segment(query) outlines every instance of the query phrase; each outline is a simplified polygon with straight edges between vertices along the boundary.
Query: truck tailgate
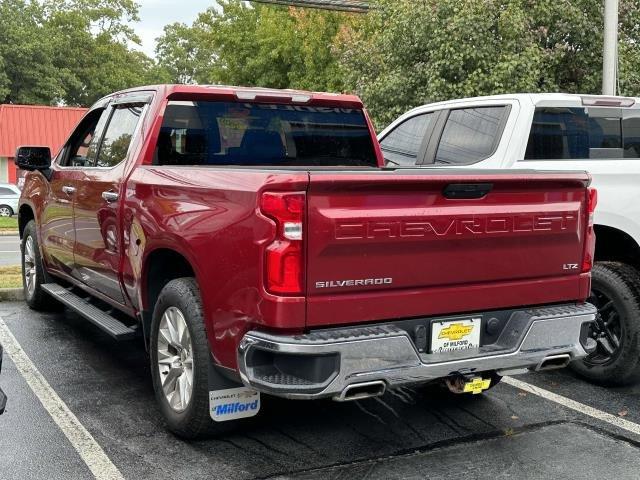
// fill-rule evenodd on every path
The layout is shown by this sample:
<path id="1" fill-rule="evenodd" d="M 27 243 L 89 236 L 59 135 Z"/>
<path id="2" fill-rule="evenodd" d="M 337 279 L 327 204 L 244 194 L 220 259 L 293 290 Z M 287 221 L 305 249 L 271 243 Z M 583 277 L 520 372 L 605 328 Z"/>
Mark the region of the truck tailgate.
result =
<path id="1" fill-rule="evenodd" d="M 319 326 L 472 311 L 583 299 L 588 291 L 589 275 L 581 273 L 587 222 L 587 187 L 590 180 L 587 174 L 534 172 L 516 173 L 476 172 L 469 174 L 443 171 L 428 173 L 404 170 L 343 174 L 311 172 L 308 194 L 307 269 L 307 326 Z"/>

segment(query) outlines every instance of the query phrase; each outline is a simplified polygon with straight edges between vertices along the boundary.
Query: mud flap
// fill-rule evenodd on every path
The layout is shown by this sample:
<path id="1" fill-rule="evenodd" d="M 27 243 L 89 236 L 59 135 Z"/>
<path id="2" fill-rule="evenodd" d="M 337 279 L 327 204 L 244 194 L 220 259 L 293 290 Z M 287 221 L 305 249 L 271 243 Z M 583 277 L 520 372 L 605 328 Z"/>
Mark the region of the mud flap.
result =
<path id="1" fill-rule="evenodd" d="M 209 387 L 209 403 L 210 415 L 213 420 L 217 422 L 221 422 L 256 416 L 261 408 L 260 393 L 247 387 L 240 383 L 230 379 L 220 373 L 212 360 L 210 360 L 208 377 Z"/>

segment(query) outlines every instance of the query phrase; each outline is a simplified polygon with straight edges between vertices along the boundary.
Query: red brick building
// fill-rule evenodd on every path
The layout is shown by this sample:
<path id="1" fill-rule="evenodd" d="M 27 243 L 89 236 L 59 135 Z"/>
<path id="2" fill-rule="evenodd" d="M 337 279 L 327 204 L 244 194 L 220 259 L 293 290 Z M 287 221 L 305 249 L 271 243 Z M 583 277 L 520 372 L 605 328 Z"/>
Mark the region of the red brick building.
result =
<path id="1" fill-rule="evenodd" d="M 58 151 L 72 130 L 87 110 L 83 108 L 13 105 L 5 104 L 0 106 L 0 182 L 17 183 L 17 173 L 14 163 L 14 156 L 17 147 L 23 145 L 49 146 L 54 156 Z"/>

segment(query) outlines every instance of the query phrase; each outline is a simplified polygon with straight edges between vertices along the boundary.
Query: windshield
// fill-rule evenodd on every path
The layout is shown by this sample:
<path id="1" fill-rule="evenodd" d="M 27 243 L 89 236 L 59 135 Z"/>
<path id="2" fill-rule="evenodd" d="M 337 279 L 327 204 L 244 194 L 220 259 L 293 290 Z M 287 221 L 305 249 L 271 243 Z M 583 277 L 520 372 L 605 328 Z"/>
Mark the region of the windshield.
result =
<path id="1" fill-rule="evenodd" d="M 155 153 L 154 165 L 233 165 L 256 166 L 378 166 L 371 135 L 363 111 L 359 109 L 270 104 L 200 101 L 170 101 L 166 109 Z"/>

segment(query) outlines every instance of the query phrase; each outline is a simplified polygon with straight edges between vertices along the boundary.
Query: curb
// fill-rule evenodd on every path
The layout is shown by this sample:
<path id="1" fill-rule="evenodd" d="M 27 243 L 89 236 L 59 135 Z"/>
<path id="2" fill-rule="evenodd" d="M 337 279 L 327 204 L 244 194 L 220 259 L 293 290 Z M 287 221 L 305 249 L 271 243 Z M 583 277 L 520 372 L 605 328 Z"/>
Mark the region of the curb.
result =
<path id="1" fill-rule="evenodd" d="M 19 234 L 18 230 L 7 230 L 3 231 L 0 231 L 0 236 L 16 236 Z"/>
<path id="2" fill-rule="evenodd" d="M 0 291 L 0 302 L 5 301 L 20 301 L 24 300 L 24 292 L 22 288 L 2 288 Z"/>

